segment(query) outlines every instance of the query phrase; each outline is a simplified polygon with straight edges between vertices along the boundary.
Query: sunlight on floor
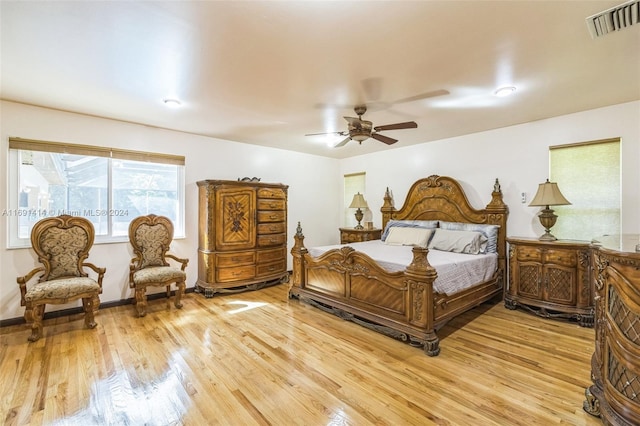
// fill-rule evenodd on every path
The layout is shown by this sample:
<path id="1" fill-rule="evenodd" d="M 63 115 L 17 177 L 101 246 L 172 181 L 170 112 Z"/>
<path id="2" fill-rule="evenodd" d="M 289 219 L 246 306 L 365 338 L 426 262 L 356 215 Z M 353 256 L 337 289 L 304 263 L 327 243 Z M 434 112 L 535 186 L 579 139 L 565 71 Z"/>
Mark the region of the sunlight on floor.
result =
<path id="1" fill-rule="evenodd" d="M 259 302 L 237 301 L 231 301 L 226 304 L 231 305 L 244 305 L 244 307 L 238 308 L 227 312 L 230 314 L 233 314 L 242 312 L 267 305 L 269 303 Z"/>
<path id="2" fill-rule="evenodd" d="M 81 426 L 98 424 L 103 425 L 152 425 L 179 424 L 181 420 L 187 411 L 187 406 L 191 401 L 179 379 L 173 371 L 168 371 L 162 376 L 148 383 L 142 383 L 136 378 L 131 377 L 127 372 L 121 371 L 93 385 L 90 398 L 89 406 L 67 418 L 60 419 L 51 425 L 62 426 L 76 425 Z"/>

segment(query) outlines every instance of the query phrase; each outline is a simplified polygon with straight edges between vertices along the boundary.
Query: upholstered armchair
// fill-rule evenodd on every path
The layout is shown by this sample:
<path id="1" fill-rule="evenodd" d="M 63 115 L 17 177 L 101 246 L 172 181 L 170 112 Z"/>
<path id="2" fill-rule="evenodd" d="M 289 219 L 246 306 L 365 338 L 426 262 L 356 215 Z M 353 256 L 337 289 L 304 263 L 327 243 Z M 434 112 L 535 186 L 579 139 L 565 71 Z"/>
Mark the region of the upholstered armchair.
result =
<path id="1" fill-rule="evenodd" d="M 184 294 L 186 277 L 185 269 L 188 263 L 188 259 L 179 258 L 172 254 L 168 253 L 169 247 L 173 239 L 174 228 L 170 218 L 152 214 L 138 217 L 131 221 L 129 228 L 129 239 L 135 255 L 130 262 L 129 287 L 135 289 L 135 304 L 139 318 L 146 315 L 147 303 L 146 290 L 148 286 L 165 286 L 168 299 L 171 294 L 171 284 L 175 283 L 177 288 L 174 303 L 176 308 L 182 308 L 181 298 Z M 181 264 L 180 268 L 169 265 L 167 259 L 171 259 Z"/>
<path id="2" fill-rule="evenodd" d="M 42 266 L 35 268 L 24 276 L 17 278 L 21 296 L 21 305 L 26 307 L 24 316 L 33 331 L 28 341 L 35 341 L 41 338 L 43 333 L 43 316 L 46 304 L 64 304 L 82 298 L 85 325 L 89 328 L 96 328 L 94 316 L 100 305 L 99 295 L 102 291 L 102 281 L 106 270 L 85 261 L 94 242 L 95 232 L 92 223 L 85 218 L 67 215 L 44 218 L 35 224 L 31 232 L 31 244 Z M 84 267 L 90 268 L 97 275 L 96 279 L 90 278 Z M 30 282 L 37 273 L 41 273 L 36 282 Z"/>

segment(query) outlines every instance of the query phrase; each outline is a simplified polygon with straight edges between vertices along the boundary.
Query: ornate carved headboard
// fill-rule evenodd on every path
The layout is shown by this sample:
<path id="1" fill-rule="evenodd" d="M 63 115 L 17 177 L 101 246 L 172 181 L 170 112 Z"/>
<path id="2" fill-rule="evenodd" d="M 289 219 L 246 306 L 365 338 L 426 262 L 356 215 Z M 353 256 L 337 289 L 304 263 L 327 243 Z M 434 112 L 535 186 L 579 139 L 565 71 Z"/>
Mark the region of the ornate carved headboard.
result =
<path id="1" fill-rule="evenodd" d="M 503 202 L 502 193 L 498 179 L 494 182 L 491 202 L 483 209 L 476 209 L 471 206 L 465 193 L 458 181 L 450 177 L 433 175 L 415 182 L 410 189 L 403 205 L 400 209 L 395 209 L 392 198 L 388 188 L 385 194 L 382 209 L 382 224 L 383 230 L 389 220 L 438 220 L 479 224 L 490 224 L 499 225 L 497 250 L 499 259 L 499 266 L 504 272 L 506 265 L 506 245 L 508 206 Z"/>

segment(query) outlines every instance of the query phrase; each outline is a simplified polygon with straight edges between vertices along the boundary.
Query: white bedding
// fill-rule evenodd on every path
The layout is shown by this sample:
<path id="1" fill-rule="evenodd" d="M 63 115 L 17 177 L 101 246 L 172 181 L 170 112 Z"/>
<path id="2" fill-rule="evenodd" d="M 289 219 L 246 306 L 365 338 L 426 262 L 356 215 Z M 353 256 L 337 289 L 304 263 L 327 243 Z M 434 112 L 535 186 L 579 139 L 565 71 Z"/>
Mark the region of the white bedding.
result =
<path id="1" fill-rule="evenodd" d="M 429 263 L 436 269 L 437 277 L 434 283 L 434 292 L 450 295 L 479 283 L 489 280 L 494 274 L 497 268 L 497 253 L 491 253 L 474 255 L 448 252 L 430 249 L 427 256 Z M 412 251 L 412 246 L 402 246 L 388 245 L 380 240 L 375 240 L 366 242 L 350 243 L 348 245 L 374 259 L 381 267 L 390 272 L 403 271 L 411 262 L 413 258 Z M 308 248 L 308 253 L 316 258 L 328 250 L 342 247 L 342 245 L 333 245 Z"/>

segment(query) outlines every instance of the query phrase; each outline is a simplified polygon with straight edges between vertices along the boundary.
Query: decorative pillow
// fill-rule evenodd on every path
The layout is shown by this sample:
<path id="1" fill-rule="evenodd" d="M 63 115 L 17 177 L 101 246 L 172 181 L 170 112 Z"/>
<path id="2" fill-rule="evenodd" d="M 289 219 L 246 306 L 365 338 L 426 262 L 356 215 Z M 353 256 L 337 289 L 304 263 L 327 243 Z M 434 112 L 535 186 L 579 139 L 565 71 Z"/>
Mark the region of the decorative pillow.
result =
<path id="1" fill-rule="evenodd" d="M 434 236 L 428 246 L 431 249 L 469 254 L 480 254 L 483 246 L 487 244 L 487 239 L 482 232 L 476 231 L 448 230 L 439 228 L 435 230 Z"/>
<path id="2" fill-rule="evenodd" d="M 433 229 L 401 227 L 392 227 L 390 230 L 384 243 L 390 245 L 412 245 L 426 248 L 430 238 L 434 230 Z"/>
<path id="3" fill-rule="evenodd" d="M 439 227 L 443 229 L 454 230 L 477 231 L 483 233 L 487 239 L 486 248 L 481 251 L 481 253 L 496 253 L 497 251 L 498 233 L 500 226 L 498 225 L 478 224 L 453 222 L 440 221 Z"/>
<path id="4" fill-rule="evenodd" d="M 381 240 L 385 241 L 388 234 L 391 228 L 396 227 L 419 228 L 434 229 L 438 227 L 438 220 L 389 220 L 381 236 Z"/>

